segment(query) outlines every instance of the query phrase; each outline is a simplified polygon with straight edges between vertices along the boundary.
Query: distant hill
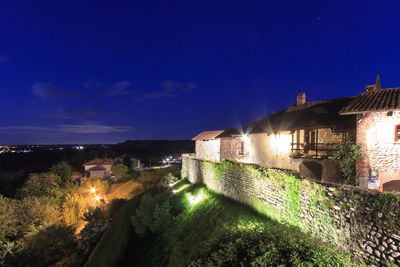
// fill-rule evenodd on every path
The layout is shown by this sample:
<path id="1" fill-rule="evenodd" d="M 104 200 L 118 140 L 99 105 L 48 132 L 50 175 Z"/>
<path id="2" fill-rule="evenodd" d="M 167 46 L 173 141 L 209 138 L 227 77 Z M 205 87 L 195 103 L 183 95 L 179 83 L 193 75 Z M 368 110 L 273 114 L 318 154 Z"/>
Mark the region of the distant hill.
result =
<path id="1" fill-rule="evenodd" d="M 194 141 L 190 140 L 129 140 L 122 143 L 119 143 L 111 148 L 118 154 L 122 154 L 126 153 L 139 158 L 144 159 L 164 157 L 164 156 L 177 154 L 188 153 L 193 153 L 195 150 L 195 145 Z"/>

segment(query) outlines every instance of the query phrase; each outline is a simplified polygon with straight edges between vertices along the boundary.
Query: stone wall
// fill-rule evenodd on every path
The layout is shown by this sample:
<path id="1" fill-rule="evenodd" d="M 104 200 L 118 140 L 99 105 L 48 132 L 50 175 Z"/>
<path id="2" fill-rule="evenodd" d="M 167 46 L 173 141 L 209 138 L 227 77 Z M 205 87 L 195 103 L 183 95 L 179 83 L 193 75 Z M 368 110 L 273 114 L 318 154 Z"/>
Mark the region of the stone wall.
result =
<path id="1" fill-rule="evenodd" d="M 370 171 L 375 169 L 378 173 L 380 184 L 380 190 L 382 191 L 383 184 L 390 181 L 400 179 L 400 142 L 395 142 L 395 126 L 400 124 L 400 112 L 393 112 L 392 116 L 388 116 L 386 112 L 371 112 L 358 117 L 356 142 L 361 144 L 363 153 L 366 155 L 366 159 L 357 161 L 357 175 L 359 185 L 363 187 L 367 187 Z"/>
<path id="2" fill-rule="evenodd" d="M 322 240 L 334 243 L 340 247 L 353 253 L 356 258 L 364 260 L 367 264 L 376 265 L 384 265 L 388 263 L 400 265 L 400 197 L 397 195 L 366 190 L 357 187 L 320 183 L 300 178 L 293 173 L 274 169 L 264 169 L 255 165 L 234 163 L 230 161 L 219 163 L 203 161 L 184 155 L 182 159 L 182 175 L 192 183 L 203 184 L 215 191 L 227 197 L 250 206 L 260 212 L 280 221 L 294 225 Z"/>

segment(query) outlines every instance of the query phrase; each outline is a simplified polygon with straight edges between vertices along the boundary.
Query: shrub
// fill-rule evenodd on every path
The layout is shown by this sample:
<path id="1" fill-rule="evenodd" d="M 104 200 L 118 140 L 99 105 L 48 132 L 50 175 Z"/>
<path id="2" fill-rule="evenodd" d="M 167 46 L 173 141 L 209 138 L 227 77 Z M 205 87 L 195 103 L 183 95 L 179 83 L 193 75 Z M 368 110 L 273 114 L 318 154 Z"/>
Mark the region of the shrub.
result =
<path id="1" fill-rule="evenodd" d="M 45 173 L 35 173 L 30 175 L 28 179 L 20 190 L 20 196 L 21 198 L 29 196 L 38 197 L 44 196 L 48 196 L 58 198 L 62 196 L 62 190 L 60 187 L 61 182 L 61 178 L 57 175 L 51 172 Z"/>
<path id="2" fill-rule="evenodd" d="M 106 194 L 109 192 L 111 185 L 109 181 L 107 180 L 100 179 L 99 177 L 92 177 L 87 179 L 84 186 L 87 188 L 85 188 L 88 192 L 91 188 L 95 188 L 97 193 L 100 194 Z"/>
<path id="3" fill-rule="evenodd" d="M 146 194 L 141 198 L 139 206 L 135 214 L 131 217 L 131 221 L 134 228 L 135 233 L 142 237 L 149 233 L 156 233 L 169 226 L 172 220 L 172 216 L 170 210 L 170 206 L 169 199 L 171 195 L 170 191 L 166 191 L 154 195 Z"/>
<path id="4" fill-rule="evenodd" d="M 50 171 L 54 173 L 60 177 L 63 184 L 64 184 L 70 180 L 72 176 L 72 169 L 70 165 L 66 162 L 64 161 L 62 161 L 58 163 L 51 166 Z"/>
<path id="5" fill-rule="evenodd" d="M 61 225 L 53 225 L 40 229 L 37 233 L 26 238 L 25 243 L 25 248 L 29 254 L 33 256 L 33 266 L 48 266 L 57 262 L 73 254 L 76 250 L 78 243 L 74 235 L 74 230 L 72 227 Z"/>
<path id="6" fill-rule="evenodd" d="M 173 174 L 172 173 L 168 173 L 163 179 L 161 183 L 160 182 L 160 187 L 163 189 L 169 188 L 171 184 L 173 184 L 178 181 L 179 181 L 179 178 Z"/>
<path id="7" fill-rule="evenodd" d="M 355 165 L 357 159 L 364 159 L 365 155 L 361 152 L 361 144 L 357 143 L 358 144 L 353 144 L 349 138 L 348 138 L 345 143 L 341 143 L 336 146 L 337 149 L 334 154 L 333 158 L 339 161 L 339 167 L 344 178 L 347 184 L 356 185 L 356 176 Z"/>
<path id="8" fill-rule="evenodd" d="M 90 223 L 92 223 L 101 220 L 105 220 L 108 218 L 100 207 L 89 207 L 87 211 L 85 212 L 84 213 L 82 219 L 87 222 Z"/>
<path id="9" fill-rule="evenodd" d="M 105 230 L 107 229 L 109 224 L 107 220 L 103 219 L 99 219 L 97 220 L 89 223 L 85 225 L 85 226 L 79 234 L 81 241 L 80 245 L 82 249 L 85 249 L 89 251 L 93 250 L 97 243 L 100 239 Z"/>
<path id="10" fill-rule="evenodd" d="M 81 218 L 83 215 L 87 205 L 85 200 L 81 195 L 77 194 L 68 194 L 65 199 L 64 203 L 62 205 L 62 216 L 63 220 L 66 225 L 74 225 L 78 224 L 81 220 Z"/>
<path id="11" fill-rule="evenodd" d="M 117 164 L 113 166 L 112 165 L 111 171 L 112 169 L 112 173 L 118 178 L 121 177 L 125 177 L 128 173 L 129 170 L 127 166 L 123 164 Z"/>

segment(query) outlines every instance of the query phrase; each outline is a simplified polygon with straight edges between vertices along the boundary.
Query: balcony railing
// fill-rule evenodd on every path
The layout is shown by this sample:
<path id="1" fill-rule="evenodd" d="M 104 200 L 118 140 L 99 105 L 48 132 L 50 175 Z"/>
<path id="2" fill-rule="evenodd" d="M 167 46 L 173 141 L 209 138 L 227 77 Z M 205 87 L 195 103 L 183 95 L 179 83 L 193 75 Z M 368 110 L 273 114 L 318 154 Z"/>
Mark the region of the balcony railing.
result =
<path id="1" fill-rule="evenodd" d="M 337 143 L 291 143 L 291 152 L 292 150 L 291 156 L 294 158 L 326 158 L 331 159 L 336 151 L 337 151 Z"/>

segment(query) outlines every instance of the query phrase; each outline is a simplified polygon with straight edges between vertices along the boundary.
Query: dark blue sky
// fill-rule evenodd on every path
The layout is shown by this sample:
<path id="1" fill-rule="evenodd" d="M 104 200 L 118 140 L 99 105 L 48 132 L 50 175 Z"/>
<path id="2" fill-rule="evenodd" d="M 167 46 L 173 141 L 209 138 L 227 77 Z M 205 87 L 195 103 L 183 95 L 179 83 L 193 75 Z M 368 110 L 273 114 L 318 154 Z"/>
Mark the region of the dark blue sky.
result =
<path id="1" fill-rule="evenodd" d="M 189 139 L 202 130 L 217 130 L 246 124 L 294 103 L 298 92 L 307 92 L 307 101 L 355 95 L 364 90 L 364 86 L 375 81 L 376 73 L 380 72 L 382 88 L 400 86 L 400 2 L 394 1 L 281 1 L 52 1 L 3 1 L 0 6 L 0 89 L 1 95 L 0 144 L 48 143 L 112 143 L 132 139 Z"/>

